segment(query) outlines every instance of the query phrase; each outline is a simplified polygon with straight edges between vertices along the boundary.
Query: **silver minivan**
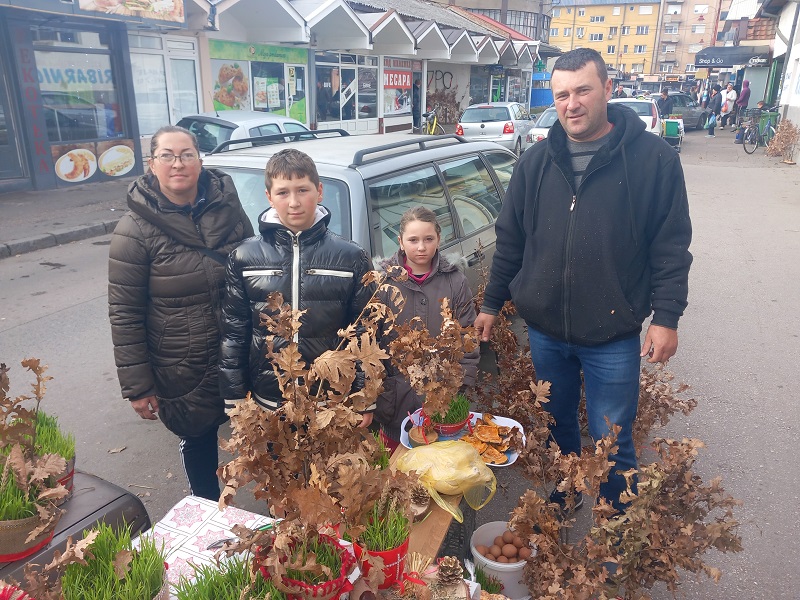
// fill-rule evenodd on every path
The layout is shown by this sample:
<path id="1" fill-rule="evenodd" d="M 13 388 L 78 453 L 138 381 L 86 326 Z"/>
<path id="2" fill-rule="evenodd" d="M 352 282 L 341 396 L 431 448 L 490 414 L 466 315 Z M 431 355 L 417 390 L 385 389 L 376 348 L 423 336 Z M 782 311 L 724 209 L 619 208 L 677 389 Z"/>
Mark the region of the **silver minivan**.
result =
<path id="1" fill-rule="evenodd" d="M 516 102 L 491 102 L 472 105 L 466 108 L 458 122 L 455 133 L 469 140 L 493 141 L 513 151 L 519 156 L 529 145 L 528 134 L 535 124 L 524 105 Z"/>
<path id="2" fill-rule="evenodd" d="M 204 166 L 220 168 L 233 178 L 242 203 L 256 230 L 258 215 L 269 207 L 265 193 L 264 168 L 271 155 L 285 148 L 296 148 L 308 154 L 316 163 L 323 185 L 323 204 L 332 214 L 330 229 L 348 239 L 352 239 L 375 256 L 388 257 L 398 249 L 399 222 L 402 214 L 412 206 L 423 205 L 436 212 L 442 231 L 441 251 L 445 254 L 457 254 L 468 261 L 467 275 L 473 292 L 482 281 L 479 262 L 489 267 L 494 252 L 496 236 L 494 226 L 517 158 L 510 151 L 492 142 L 468 142 L 453 135 L 431 137 L 401 133 L 354 136 L 321 130 L 314 132 L 317 138 L 210 153 L 203 157 Z"/>

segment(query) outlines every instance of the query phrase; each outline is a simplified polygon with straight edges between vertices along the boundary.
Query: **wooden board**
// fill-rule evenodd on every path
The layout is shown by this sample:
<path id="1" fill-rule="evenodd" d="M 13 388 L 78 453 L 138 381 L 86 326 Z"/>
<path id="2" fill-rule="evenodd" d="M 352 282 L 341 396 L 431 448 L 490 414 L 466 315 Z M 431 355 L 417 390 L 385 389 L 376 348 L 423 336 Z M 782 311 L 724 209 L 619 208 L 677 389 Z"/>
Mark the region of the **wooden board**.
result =
<path id="1" fill-rule="evenodd" d="M 409 542 L 409 552 L 416 552 L 432 558 L 436 557 L 453 519 L 452 515 L 431 501 L 431 510 L 425 519 L 412 525 Z M 401 444 L 390 457 L 390 467 L 394 467 L 398 459 L 409 450 Z M 445 500 L 455 507 L 459 505 L 462 495 L 449 496 L 441 495 Z"/>

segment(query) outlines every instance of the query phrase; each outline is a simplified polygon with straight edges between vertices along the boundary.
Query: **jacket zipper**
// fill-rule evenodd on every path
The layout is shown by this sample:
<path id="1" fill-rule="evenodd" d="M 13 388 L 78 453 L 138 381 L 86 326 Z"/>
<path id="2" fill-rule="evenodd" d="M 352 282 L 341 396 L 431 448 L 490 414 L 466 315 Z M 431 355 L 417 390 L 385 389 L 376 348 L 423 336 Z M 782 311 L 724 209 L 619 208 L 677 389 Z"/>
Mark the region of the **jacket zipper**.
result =
<path id="1" fill-rule="evenodd" d="M 572 343 L 569 313 L 569 308 L 571 296 L 569 283 L 571 279 L 571 261 L 575 224 L 575 210 L 579 188 L 574 191 L 569 209 L 568 223 L 564 251 L 564 267 L 562 275 L 562 285 L 563 289 L 562 298 L 562 309 L 564 333 L 565 339 L 568 343 Z M 599 169 L 602 165 L 597 167 L 583 177 L 580 185 L 583 185 L 587 178 Z M 564 174 L 560 167 L 556 164 L 562 175 L 572 190 L 572 185 Z"/>
<path id="2" fill-rule="evenodd" d="M 300 233 L 296 234 L 292 234 L 292 249 L 293 253 L 292 268 L 292 310 L 300 310 L 299 306 L 300 298 L 300 252 L 299 237 Z M 299 342 L 299 332 L 295 332 L 293 339 L 295 343 Z"/>
<path id="3" fill-rule="evenodd" d="M 306 275 L 311 275 L 330 276 L 344 278 L 353 278 L 354 274 L 351 272 L 339 270 L 323 269 L 310 269 L 306 270 Z"/>

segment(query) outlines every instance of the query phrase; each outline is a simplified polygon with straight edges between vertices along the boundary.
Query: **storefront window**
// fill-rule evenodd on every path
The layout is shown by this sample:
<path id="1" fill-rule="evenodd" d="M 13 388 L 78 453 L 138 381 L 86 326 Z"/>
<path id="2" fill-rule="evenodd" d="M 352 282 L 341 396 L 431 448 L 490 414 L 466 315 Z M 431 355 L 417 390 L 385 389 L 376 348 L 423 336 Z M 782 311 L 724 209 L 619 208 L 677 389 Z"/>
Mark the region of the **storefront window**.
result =
<path id="1" fill-rule="evenodd" d="M 484 67 L 472 66 L 470 74 L 470 89 L 471 103 L 473 104 L 489 102 L 489 82 L 490 78 Z"/>
<path id="2" fill-rule="evenodd" d="M 162 126 L 170 124 L 168 99 L 167 94 L 167 81 L 164 60 L 162 55 L 131 53 L 131 59 L 133 83 L 140 135 L 152 135 Z"/>
<path id="3" fill-rule="evenodd" d="M 50 142 L 72 141 L 122 136 L 123 132 L 120 108 L 109 54 L 35 50 L 34 54 L 38 73 L 40 90 L 44 107 L 48 138 Z"/>
<path id="4" fill-rule="evenodd" d="M 377 58 L 350 54 L 318 53 L 316 57 L 317 103 L 316 108 L 317 122 L 325 122 L 376 118 L 378 110 L 378 81 Z M 357 64 L 366 66 L 353 67 Z"/>
<path id="5" fill-rule="evenodd" d="M 411 91 L 413 83 L 412 61 L 404 59 L 384 58 L 383 87 L 384 116 L 411 115 Z"/>
<path id="6" fill-rule="evenodd" d="M 253 81 L 253 106 L 254 110 L 273 112 L 281 111 L 285 112 L 286 106 L 284 72 L 284 64 L 264 62 L 251 62 Z"/>

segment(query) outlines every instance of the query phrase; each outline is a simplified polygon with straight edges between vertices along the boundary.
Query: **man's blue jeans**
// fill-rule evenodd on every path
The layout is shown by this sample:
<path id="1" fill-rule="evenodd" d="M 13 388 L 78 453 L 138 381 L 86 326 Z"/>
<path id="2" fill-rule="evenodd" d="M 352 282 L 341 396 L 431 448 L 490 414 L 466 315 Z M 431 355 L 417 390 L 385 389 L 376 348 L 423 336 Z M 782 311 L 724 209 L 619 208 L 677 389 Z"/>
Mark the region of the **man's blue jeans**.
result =
<path id="1" fill-rule="evenodd" d="M 600 486 L 600 494 L 614 504 L 615 508 L 621 509 L 625 506 L 619 503 L 619 494 L 626 489 L 624 477 L 615 473 L 638 467 L 632 437 L 632 427 L 637 411 L 639 393 L 640 345 L 638 336 L 597 346 L 582 346 L 559 341 L 528 327 L 532 359 L 538 380 L 551 382 L 550 401 L 543 406 L 553 415 L 556 422 L 550 429 L 563 454 L 581 452 L 581 441 L 578 413 L 581 391 L 581 369 L 584 379 L 589 429 L 592 438 L 598 440 L 609 431 L 605 419 L 622 427 L 617 440 L 618 452 L 609 459 L 617 462 L 611 469 L 608 480 Z"/>

